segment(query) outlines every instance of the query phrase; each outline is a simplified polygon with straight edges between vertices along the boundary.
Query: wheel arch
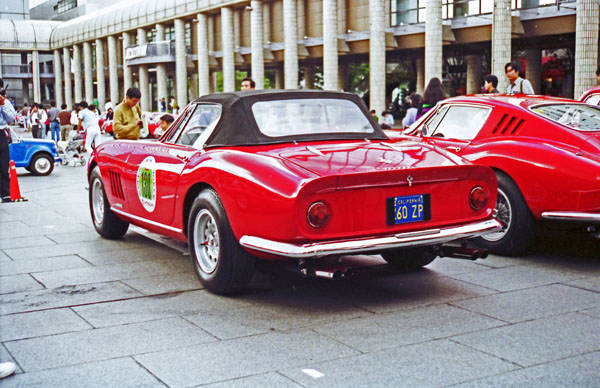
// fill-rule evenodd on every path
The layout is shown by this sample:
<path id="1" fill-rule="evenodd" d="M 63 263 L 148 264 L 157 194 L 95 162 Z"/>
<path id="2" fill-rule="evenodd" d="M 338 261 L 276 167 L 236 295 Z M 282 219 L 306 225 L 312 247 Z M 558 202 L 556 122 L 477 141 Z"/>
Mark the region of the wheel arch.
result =
<path id="1" fill-rule="evenodd" d="M 199 193 L 207 189 L 211 189 L 216 192 L 213 186 L 205 182 L 197 182 L 189 188 L 187 192 L 184 199 L 182 219 L 183 221 L 183 231 L 187 238 L 188 235 L 188 222 L 187 222 L 191 209 L 193 203 L 195 198 L 197 197 Z"/>

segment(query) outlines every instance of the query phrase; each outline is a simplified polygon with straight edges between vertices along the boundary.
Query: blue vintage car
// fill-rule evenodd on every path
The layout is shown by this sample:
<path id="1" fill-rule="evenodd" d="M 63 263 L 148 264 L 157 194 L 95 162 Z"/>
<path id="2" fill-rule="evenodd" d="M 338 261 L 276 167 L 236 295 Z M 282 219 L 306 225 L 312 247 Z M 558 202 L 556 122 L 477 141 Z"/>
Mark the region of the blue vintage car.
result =
<path id="1" fill-rule="evenodd" d="M 56 144 L 52 140 L 34 139 L 25 139 L 19 136 L 11 129 L 11 137 L 12 141 L 10 145 L 10 157 L 15 163 L 16 167 L 23 167 L 35 175 L 48 175 L 53 171 L 55 163 L 62 161 L 57 150 Z"/>

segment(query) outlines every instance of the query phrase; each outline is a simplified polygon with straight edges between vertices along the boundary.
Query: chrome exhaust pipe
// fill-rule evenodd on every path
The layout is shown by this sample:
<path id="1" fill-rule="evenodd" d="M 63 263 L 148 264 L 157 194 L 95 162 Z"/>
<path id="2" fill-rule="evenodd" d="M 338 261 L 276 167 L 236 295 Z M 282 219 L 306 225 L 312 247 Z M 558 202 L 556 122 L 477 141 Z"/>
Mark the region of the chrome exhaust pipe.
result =
<path id="1" fill-rule="evenodd" d="M 445 257 L 470 260 L 474 261 L 478 259 L 485 259 L 488 255 L 487 249 L 478 249 L 462 247 L 452 246 L 442 246 L 440 257 Z"/>
<path id="2" fill-rule="evenodd" d="M 350 267 L 338 266 L 340 267 L 305 267 L 300 269 L 300 273 L 304 276 L 310 277 L 332 279 L 339 279 L 343 277 L 351 277 L 354 273 Z"/>

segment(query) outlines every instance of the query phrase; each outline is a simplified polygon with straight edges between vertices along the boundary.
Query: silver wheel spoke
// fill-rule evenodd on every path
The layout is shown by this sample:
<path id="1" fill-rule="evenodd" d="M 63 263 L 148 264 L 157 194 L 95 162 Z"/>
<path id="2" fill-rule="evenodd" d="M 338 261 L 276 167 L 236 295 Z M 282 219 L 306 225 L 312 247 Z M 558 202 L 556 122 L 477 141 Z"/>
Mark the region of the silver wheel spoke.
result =
<path id="1" fill-rule="evenodd" d="M 218 263 L 220 253 L 219 240 L 219 234 L 215 219 L 211 213 L 207 210 L 203 208 L 196 216 L 194 224 L 194 248 L 197 262 L 203 272 L 209 274 L 215 271 Z"/>
<path id="2" fill-rule="evenodd" d="M 513 214 L 511 205 L 507 196 L 501 189 L 498 189 L 498 195 L 496 204 L 495 208 L 496 214 L 496 219 L 501 222 L 503 226 L 501 230 L 496 232 L 491 233 L 481 236 L 486 240 L 493 242 L 498 241 L 505 237 L 506 234 L 510 228 L 513 220 Z"/>

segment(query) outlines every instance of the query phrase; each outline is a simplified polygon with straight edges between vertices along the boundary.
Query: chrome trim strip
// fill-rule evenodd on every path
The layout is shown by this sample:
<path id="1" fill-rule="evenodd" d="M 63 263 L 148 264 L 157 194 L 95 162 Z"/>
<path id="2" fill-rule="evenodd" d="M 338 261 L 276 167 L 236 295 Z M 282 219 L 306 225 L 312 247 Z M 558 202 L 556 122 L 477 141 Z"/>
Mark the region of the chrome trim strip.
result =
<path id="1" fill-rule="evenodd" d="M 563 211 L 549 211 L 542 213 L 542 218 L 552 220 L 570 221 L 585 222 L 600 222 L 600 213 L 573 212 Z"/>
<path id="2" fill-rule="evenodd" d="M 304 258 L 343 254 L 352 254 L 390 249 L 424 246 L 444 243 L 455 240 L 474 237 L 499 230 L 502 226 L 500 222 L 493 219 L 447 228 L 426 230 L 421 232 L 411 232 L 385 236 L 354 240 L 332 241 L 299 245 L 268 240 L 258 237 L 245 235 L 240 240 L 240 244 L 245 248 L 291 258 Z"/>
<path id="3" fill-rule="evenodd" d="M 112 206 L 111 205 L 111 210 L 114 212 L 122 215 L 129 218 L 156 226 L 165 229 L 173 231 L 178 233 L 182 233 L 182 229 L 173 228 L 173 227 L 166 225 L 150 220 L 137 216 L 127 213 L 123 211 Z"/>

